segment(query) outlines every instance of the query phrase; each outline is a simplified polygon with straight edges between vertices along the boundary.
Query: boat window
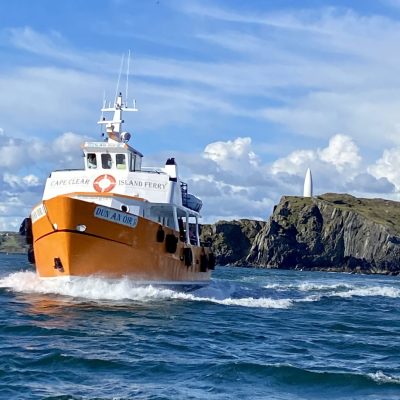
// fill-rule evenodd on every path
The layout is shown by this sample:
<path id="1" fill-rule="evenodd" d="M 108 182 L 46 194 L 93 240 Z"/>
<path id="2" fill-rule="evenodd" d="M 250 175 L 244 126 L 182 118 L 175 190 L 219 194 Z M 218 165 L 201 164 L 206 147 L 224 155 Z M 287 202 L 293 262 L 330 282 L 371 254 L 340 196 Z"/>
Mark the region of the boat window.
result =
<path id="1" fill-rule="evenodd" d="M 141 162 L 142 158 L 140 156 L 136 156 L 135 169 L 136 171 L 140 171 L 141 169 Z"/>
<path id="2" fill-rule="evenodd" d="M 88 153 L 87 156 L 87 167 L 90 168 L 97 168 L 97 163 L 96 154 L 94 153 Z"/>
<path id="3" fill-rule="evenodd" d="M 112 162 L 111 155 L 106 153 L 107 154 L 101 154 L 102 168 L 105 169 L 110 169 L 112 165 Z"/>
<path id="4" fill-rule="evenodd" d="M 185 225 L 182 217 L 179 217 L 178 219 L 179 233 L 179 237 L 182 242 L 184 242 L 186 237 Z"/>
<path id="5" fill-rule="evenodd" d="M 116 165 L 117 169 L 126 169 L 126 159 L 125 154 L 116 154 Z"/>
<path id="6" fill-rule="evenodd" d="M 136 157 L 137 156 L 133 155 L 132 154 L 131 159 L 130 171 L 135 171 L 135 167 Z"/>

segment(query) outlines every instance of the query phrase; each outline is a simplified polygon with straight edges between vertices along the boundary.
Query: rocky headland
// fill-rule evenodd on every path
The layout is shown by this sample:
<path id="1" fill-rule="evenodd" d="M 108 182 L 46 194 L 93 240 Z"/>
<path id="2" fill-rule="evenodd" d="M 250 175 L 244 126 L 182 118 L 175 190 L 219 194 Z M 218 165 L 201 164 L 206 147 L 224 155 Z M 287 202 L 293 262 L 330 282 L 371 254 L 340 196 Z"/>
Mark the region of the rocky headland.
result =
<path id="1" fill-rule="evenodd" d="M 218 223 L 207 227 L 203 234 L 212 232 L 211 237 L 214 241 L 213 247 L 216 254 L 218 263 L 269 268 L 339 271 L 348 272 L 394 274 L 400 273 L 400 203 L 381 199 L 363 199 L 344 194 L 335 194 L 331 193 L 311 198 L 284 196 L 276 207 L 267 223 L 246 220 Z M 246 246 L 241 243 L 252 243 L 245 256 Z M 230 223 L 236 234 L 233 238 Z M 251 235 L 247 234 L 251 230 Z"/>

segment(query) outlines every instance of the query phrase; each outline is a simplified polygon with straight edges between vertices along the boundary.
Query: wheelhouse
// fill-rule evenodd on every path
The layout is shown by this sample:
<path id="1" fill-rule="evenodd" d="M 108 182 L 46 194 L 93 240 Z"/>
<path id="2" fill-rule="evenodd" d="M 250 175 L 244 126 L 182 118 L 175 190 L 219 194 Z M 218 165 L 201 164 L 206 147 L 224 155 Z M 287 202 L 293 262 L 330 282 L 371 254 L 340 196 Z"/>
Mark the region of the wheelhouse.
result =
<path id="1" fill-rule="evenodd" d="M 90 170 L 102 170 L 110 172 L 110 170 L 125 171 L 134 172 L 141 171 L 142 165 L 142 159 L 143 155 L 138 151 L 126 144 L 122 143 L 117 143 L 110 147 L 110 143 L 94 142 L 86 142 L 83 146 L 84 157 L 85 161 L 85 169 Z"/>

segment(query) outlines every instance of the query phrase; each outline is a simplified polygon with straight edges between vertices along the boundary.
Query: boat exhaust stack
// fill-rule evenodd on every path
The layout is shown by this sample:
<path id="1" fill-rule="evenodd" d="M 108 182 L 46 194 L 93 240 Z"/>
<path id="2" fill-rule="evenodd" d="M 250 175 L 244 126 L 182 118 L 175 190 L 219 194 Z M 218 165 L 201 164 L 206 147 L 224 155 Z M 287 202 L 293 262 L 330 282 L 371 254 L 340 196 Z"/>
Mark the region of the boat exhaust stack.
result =
<path id="1" fill-rule="evenodd" d="M 175 158 L 168 158 L 168 160 L 166 162 L 164 170 L 169 175 L 170 179 L 170 181 L 175 181 L 176 183 L 178 176 L 178 166 L 176 163 Z"/>

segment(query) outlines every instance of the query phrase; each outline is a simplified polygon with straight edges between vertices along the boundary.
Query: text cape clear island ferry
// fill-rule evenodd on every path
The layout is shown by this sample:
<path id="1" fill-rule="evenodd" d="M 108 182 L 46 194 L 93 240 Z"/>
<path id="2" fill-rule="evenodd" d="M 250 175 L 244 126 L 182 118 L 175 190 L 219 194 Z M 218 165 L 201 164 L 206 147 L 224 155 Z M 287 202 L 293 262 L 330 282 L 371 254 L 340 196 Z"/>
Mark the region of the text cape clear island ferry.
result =
<path id="1" fill-rule="evenodd" d="M 131 134 L 121 131 L 123 111 L 138 111 L 124 104 L 120 93 L 113 107 L 102 108 L 102 112 L 114 112 L 113 120 L 108 121 L 103 117 L 98 123 L 106 125 L 107 139 L 99 142 L 86 142 L 82 145 L 85 169 L 53 171 L 47 180 L 42 201 L 32 210 L 30 218 L 25 220 L 22 228 L 32 245 L 29 254 L 30 261 L 35 263 L 38 275 L 45 278 L 99 275 L 112 278 L 127 277 L 138 283 L 193 288 L 208 284 L 216 262 L 213 253 L 199 241 L 199 214 L 202 204 L 201 200 L 188 192 L 186 184 L 179 179 L 177 164 L 173 158 L 168 159 L 164 168 L 142 168 L 142 154 L 127 144 Z"/>

